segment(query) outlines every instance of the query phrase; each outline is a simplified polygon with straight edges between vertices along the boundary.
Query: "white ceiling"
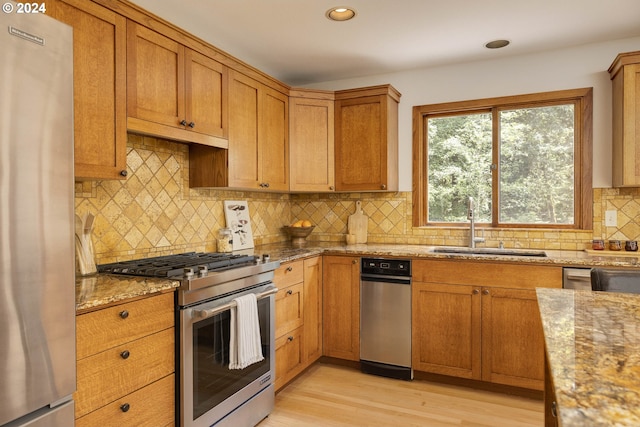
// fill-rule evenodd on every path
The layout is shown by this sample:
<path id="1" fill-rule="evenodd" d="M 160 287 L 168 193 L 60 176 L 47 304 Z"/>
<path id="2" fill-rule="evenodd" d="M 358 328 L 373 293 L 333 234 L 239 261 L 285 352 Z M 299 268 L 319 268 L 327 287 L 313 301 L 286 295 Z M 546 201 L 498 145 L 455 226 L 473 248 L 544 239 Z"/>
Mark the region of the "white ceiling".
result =
<path id="1" fill-rule="evenodd" d="M 292 86 L 296 86 L 327 81 L 509 56 L 632 37 L 640 36 L 640 0 L 132 0 L 136 4 L 195 35 L 241 60 Z M 357 11 L 356 19 L 344 22 L 333 22 L 324 17 L 329 8 L 340 5 L 350 6 Z M 499 50 L 488 50 L 482 45 L 494 39 L 509 39 L 512 45 Z"/>

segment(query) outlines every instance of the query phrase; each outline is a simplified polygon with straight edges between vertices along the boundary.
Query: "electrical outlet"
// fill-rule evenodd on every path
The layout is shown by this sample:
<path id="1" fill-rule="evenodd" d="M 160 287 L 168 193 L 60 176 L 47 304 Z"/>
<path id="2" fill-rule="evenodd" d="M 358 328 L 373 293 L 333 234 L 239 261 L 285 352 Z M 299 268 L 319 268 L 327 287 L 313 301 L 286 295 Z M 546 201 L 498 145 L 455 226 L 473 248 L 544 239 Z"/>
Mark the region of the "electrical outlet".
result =
<path id="1" fill-rule="evenodd" d="M 613 210 L 607 210 L 605 213 L 605 226 L 610 227 L 616 227 L 617 225 L 617 211 Z"/>

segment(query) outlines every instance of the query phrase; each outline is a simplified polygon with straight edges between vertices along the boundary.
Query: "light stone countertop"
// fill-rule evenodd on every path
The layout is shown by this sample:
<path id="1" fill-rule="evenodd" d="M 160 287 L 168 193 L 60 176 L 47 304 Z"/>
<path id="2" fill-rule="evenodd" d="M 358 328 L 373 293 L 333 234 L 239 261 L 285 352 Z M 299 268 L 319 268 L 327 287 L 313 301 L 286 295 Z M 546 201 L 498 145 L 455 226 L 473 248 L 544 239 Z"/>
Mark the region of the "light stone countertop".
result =
<path id="1" fill-rule="evenodd" d="M 637 257 L 591 256 L 584 251 L 545 251 L 548 256 L 543 258 L 518 256 L 453 254 L 433 253 L 434 246 L 394 244 L 364 244 L 348 245 L 331 242 L 317 242 L 309 241 L 301 246 L 295 246 L 288 242 L 259 246 L 255 248 L 236 252 L 257 255 L 269 254 L 272 260 L 278 260 L 282 263 L 325 254 L 381 257 L 392 256 L 431 259 L 449 259 L 519 263 L 530 263 L 582 267 L 602 266 L 636 268 L 640 267 Z M 101 274 L 83 277 L 79 275 L 76 280 L 76 312 L 85 311 L 105 305 L 180 287 L 180 282 L 176 280 Z"/>
<path id="2" fill-rule="evenodd" d="M 547 354 L 555 391 L 560 425 L 564 427 L 640 426 L 640 295 L 617 293 L 582 291 L 563 289 L 537 288 L 537 295 L 543 326 Z"/>

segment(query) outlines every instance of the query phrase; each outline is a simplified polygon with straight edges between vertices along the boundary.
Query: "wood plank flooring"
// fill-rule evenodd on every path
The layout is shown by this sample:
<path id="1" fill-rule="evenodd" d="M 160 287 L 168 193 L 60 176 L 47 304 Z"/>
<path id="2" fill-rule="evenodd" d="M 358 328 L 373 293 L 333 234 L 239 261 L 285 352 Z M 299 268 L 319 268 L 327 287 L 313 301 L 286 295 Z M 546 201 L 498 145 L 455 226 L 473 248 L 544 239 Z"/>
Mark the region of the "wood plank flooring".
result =
<path id="1" fill-rule="evenodd" d="M 401 427 L 415 426 L 442 427 L 460 426 L 469 427 L 542 427 L 544 423 L 543 401 L 416 380 L 409 382 L 363 374 L 356 369 L 328 364 L 317 363 L 276 395 L 275 410 L 258 427 L 342 426 Z"/>

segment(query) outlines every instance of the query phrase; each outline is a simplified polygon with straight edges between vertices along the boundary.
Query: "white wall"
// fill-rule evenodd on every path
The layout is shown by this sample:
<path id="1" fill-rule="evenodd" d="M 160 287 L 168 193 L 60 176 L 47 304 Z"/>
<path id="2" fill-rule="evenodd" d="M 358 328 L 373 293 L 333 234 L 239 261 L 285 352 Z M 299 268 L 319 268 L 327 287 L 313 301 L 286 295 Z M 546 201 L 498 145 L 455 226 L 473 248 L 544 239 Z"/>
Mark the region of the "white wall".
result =
<path id="1" fill-rule="evenodd" d="M 488 61 L 467 63 L 455 65 L 320 83 L 308 86 L 309 88 L 335 90 L 390 83 L 402 94 L 399 109 L 399 133 L 400 191 L 411 191 L 412 106 L 419 105 L 559 90 L 593 87 L 593 116 L 594 148 L 593 187 L 611 187 L 611 82 L 607 70 L 618 53 L 640 50 L 640 37 L 520 56 L 509 57 Z"/>

